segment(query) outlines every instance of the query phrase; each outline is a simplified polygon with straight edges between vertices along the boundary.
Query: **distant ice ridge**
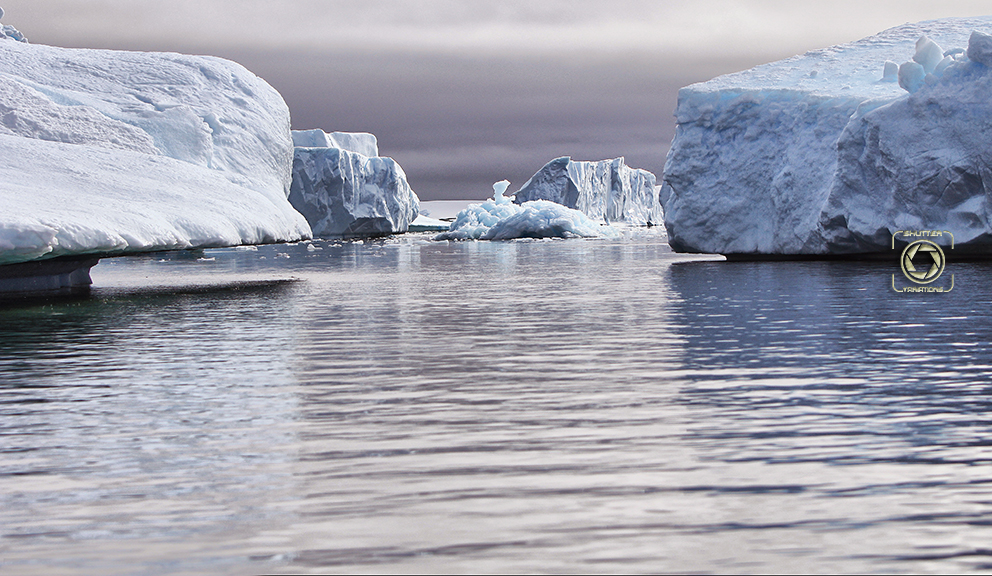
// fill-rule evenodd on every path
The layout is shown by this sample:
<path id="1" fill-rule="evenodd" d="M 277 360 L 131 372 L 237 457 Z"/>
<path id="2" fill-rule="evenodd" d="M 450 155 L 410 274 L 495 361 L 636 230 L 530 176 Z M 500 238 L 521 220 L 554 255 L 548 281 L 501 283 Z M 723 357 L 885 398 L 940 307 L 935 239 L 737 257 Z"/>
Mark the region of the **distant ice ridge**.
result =
<path id="1" fill-rule="evenodd" d="M 286 104 L 274 89 L 238 64 L 217 58 L 172 54 L 73 49 L 0 41 L 0 264 L 75 254 L 114 253 L 289 241 L 310 237 L 310 227 L 287 200 L 291 176 L 293 149 Z"/>
<path id="2" fill-rule="evenodd" d="M 992 184 L 992 142 L 987 136 L 992 120 L 992 36 L 992 17 L 944 19 L 900 26 L 856 42 L 816 51 L 684 88 L 679 92 L 676 135 L 667 159 L 661 196 L 670 242 L 675 250 L 732 254 L 824 254 L 890 251 L 891 234 L 900 230 L 946 230 L 954 233 L 958 250 L 986 250 L 992 241 L 986 185 Z"/>
<path id="3" fill-rule="evenodd" d="M 365 133 L 325 133 L 319 130 L 293 131 L 293 139 L 296 144 L 293 166 L 293 179 L 289 199 L 293 206 L 307 218 L 315 236 L 326 238 L 378 236 L 406 232 L 418 215 L 419 199 L 410 187 L 403 169 L 391 158 L 379 157 L 375 136 Z"/>
<path id="4" fill-rule="evenodd" d="M 626 166 L 623 158 L 590 162 L 572 160 L 568 157 L 560 157 L 548 163 L 539 171 L 516 193 L 514 202 L 519 204 L 536 200 L 548 200 L 582 212 L 594 220 L 605 222 L 625 222 L 635 225 L 660 224 L 663 219 L 654 173 Z"/>
<path id="5" fill-rule="evenodd" d="M 582 212 L 548 200 L 537 200 L 516 204 L 503 195 L 510 183 L 505 180 L 493 184 L 494 198 L 480 204 L 471 204 L 459 213 L 448 231 L 435 236 L 434 240 L 505 240 L 517 238 L 537 238 L 614 237 L 619 234 L 612 227 L 594 222 Z"/>

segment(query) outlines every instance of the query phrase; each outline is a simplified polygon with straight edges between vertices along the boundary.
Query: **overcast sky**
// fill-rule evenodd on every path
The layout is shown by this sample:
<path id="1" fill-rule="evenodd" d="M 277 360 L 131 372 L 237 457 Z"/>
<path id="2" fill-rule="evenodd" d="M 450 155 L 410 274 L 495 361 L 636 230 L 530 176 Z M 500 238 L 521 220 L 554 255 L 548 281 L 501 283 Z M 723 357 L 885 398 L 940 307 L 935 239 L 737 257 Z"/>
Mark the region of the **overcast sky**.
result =
<path id="1" fill-rule="evenodd" d="M 229 0 L 0 0 L 6 14 L 2 22 L 19 28 L 32 42 L 74 47 L 157 50 L 210 54 L 237 60 L 278 89 L 289 104 L 295 128 L 375 132 L 382 153 L 398 160 L 422 199 L 484 198 L 495 180 L 510 178 L 513 191 L 546 162 L 562 154 L 589 161 L 625 155 L 629 165 L 661 173 L 674 129 L 672 114 L 680 86 L 806 51 L 860 38 L 903 23 L 950 16 L 974 16 L 992 12 L 987 2 L 945 0 L 913 1 L 683 1 L 593 0 L 484 2 L 472 0 L 365 1 L 309 0 L 283 1 Z"/>

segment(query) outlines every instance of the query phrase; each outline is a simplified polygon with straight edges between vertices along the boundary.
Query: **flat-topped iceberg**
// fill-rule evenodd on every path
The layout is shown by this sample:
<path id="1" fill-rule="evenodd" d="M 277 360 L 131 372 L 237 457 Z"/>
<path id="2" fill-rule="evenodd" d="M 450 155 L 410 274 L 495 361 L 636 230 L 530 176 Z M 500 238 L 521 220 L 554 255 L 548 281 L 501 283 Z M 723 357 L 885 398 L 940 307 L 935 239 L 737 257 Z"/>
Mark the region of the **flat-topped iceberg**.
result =
<path id="1" fill-rule="evenodd" d="M 362 133 L 325 133 L 319 130 L 293 131 L 293 138 L 296 143 L 293 164 L 293 177 L 289 200 L 296 209 L 306 217 L 315 236 L 325 238 L 348 238 L 377 236 L 406 232 L 418 215 L 419 199 L 410 187 L 403 169 L 391 158 L 365 155 L 361 150 L 378 154 L 374 135 Z"/>
<path id="2" fill-rule="evenodd" d="M 622 157 L 610 160 L 594 161 L 573 161 L 567 156 L 550 161 L 516 192 L 514 201 L 519 204 L 536 200 L 551 201 L 582 212 L 594 220 L 605 222 L 625 222 L 636 225 L 660 224 L 662 220 L 662 210 L 659 202 L 655 175 L 647 171 L 628 167 Z"/>
<path id="3" fill-rule="evenodd" d="M 548 200 L 537 200 L 516 204 L 503 195 L 510 183 L 504 180 L 494 184 L 494 197 L 480 204 L 471 204 L 459 213 L 447 232 L 436 235 L 434 240 L 506 240 L 518 238 L 573 238 L 614 237 L 619 234 L 609 225 L 602 225 L 592 220 L 582 212 Z"/>
<path id="4" fill-rule="evenodd" d="M 992 105 L 987 98 L 992 86 L 991 17 L 947 19 L 904 25 L 856 42 L 816 51 L 684 88 L 679 92 L 676 135 L 667 159 L 661 197 L 670 242 L 675 250 L 732 254 L 835 254 L 889 251 L 892 234 L 901 230 L 947 230 L 954 234 L 959 249 L 982 251 L 990 245 L 989 202 L 985 186 L 992 181 L 992 142 L 985 136 L 992 121 Z"/>
<path id="5" fill-rule="evenodd" d="M 376 136 L 370 133 L 326 132 L 319 129 L 297 130 L 292 131 L 293 142 L 295 147 L 327 148 L 337 148 L 361 154 L 368 157 L 378 157 L 379 155 Z"/>
<path id="6" fill-rule="evenodd" d="M 291 177 L 293 149 L 287 105 L 274 89 L 238 64 L 217 58 L 174 54 L 71 49 L 0 40 L 0 264 L 79 254 L 100 254 L 289 241 L 310 237 L 309 225 L 287 200 Z"/>

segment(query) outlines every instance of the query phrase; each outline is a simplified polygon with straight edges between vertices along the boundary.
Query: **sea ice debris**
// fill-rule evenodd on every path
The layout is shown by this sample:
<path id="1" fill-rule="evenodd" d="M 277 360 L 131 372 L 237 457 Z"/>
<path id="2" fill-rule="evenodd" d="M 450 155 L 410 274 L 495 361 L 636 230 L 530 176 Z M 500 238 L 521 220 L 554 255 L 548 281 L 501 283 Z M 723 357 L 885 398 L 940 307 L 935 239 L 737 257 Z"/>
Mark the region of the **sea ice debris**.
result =
<path id="1" fill-rule="evenodd" d="M 913 57 L 913 60 L 922 66 L 926 73 L 932 73 L 937 65 L 944 57 L 943 50 L 934 41 L 923 35 L 917 42 L 916 48 L 916 52 Z"/>
<path id="2" fill-rule="evenodd" d="M 598 224 L 582 212 L 551 201 L 537 200 L 516 204 L 503 195 L 510 183 L 504 180 L 493 184 L 494 197 L 480 204 L 471 204 L 459 213 L 449 230 L 434 237 L 435 240 L 505 240 L 519 238 L 539 238 L 614 237 L 619 234 L 611 226 Z"/>
<path id="3" fill-rule="evenodd" d="M 899 86 L 911 93 L 915 92 L 923 86 L 927 73 L 922 65 L 916 62 L 905 62 L 899 68 Z"/>
<path id="4" fill-rule="evenodd" d="M 882 81 L 889 82 L 897 82 L 898 78 L 899 66 L 897 63 L 890 60 L 888 60 L 884 63 L 883 72 L 883 76 Z"/>

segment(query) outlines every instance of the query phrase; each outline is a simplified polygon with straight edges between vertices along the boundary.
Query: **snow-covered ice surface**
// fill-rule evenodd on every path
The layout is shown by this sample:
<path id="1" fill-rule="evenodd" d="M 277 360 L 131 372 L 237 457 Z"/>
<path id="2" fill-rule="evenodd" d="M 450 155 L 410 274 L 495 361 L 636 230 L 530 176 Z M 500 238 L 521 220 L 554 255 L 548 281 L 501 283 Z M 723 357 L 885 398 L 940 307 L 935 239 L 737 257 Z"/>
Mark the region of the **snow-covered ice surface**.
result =
<path id="1" fill-rule="evenodd" d="M 293 144 L 297 147 L 310 147 L 339 148 L 371 157 L 379 156 L 376 136 L 370 133 L 331 132 L 327 133 L 320 129 L 311 130 L 296 130 L 292 131 Z"/>
<path id="2" fill-rule="evenodd" d="M 471 204 L 459 213 L 448 231 L 435 236 L 434 240 L 506 240 L 518 238 L 535 238 L 618 237 L 618 232 L 609 225 L 602 225 L 592 220 L 582 212 L 548 200 L 536 200 L 517 205 L 503 195 L 510 183 L 506 180 L 493 184 L 494 197 L 480 204 Z"/>
<path id="3" fill-rule="evenodd" d="M 992 17 L 946 19 L 903 25 L 859 41 L 812 52 L 680 89 L 676 135 L 667 159 L 661 197 L 670 243 L 675 250 L 731 254 L 826 254 L 888 251 L 892 233 L 901 230 L 949 230 L 963 249 L 988 247 L 990 230 L 986 183 L 992 183 L 992 142 L 986 137 L 992 124 L 992 70 L 983 61 L 989 51 L 983 33 L 992 32 Z"/>
<path id="4" fill-rule="evenodd" d="M 339 146 L 296 146 L 293 164 L 293 178 L 289 200 L 296 209 L 306 217 L 315 236 L 324 238 L 377 236 L 406 232 L 418 215 L 419 200 L 411 188 L 401 167 L 391 158 L 366 155 L 340 146 L 344 144 L 369 151 L 375 147 L 375 137 L 370 134 L 324 133 L 320 130 L 293 132 L 294 141 L 306 144 L 338 144 Z"/>
<path id="5" fill-rule="evenodd" d="M 238 64 L 217 58 L 171 54 L 60 48 L 12 41 L 0 42 L 0 264 L 73 254 L 113 253 L 290 241 L 311 236 L 309 226 L 288 202 L 293 150 L 287 105 L 274 89 Z"/>
<path id="6" fill-rule="evenodd" d="M 606 222 L 625 222 L 635 225 L 659 224 L 663 221 L 654 174 L 647 171 L 628 167 L 622 157 L 610 160 L 594 161 L 573 161 L 567 156 L 550 161 L 516 192 L 514 201 L 519 204 L 536 200 L 547 200 L 581 211 L 594 220 Z"/>

